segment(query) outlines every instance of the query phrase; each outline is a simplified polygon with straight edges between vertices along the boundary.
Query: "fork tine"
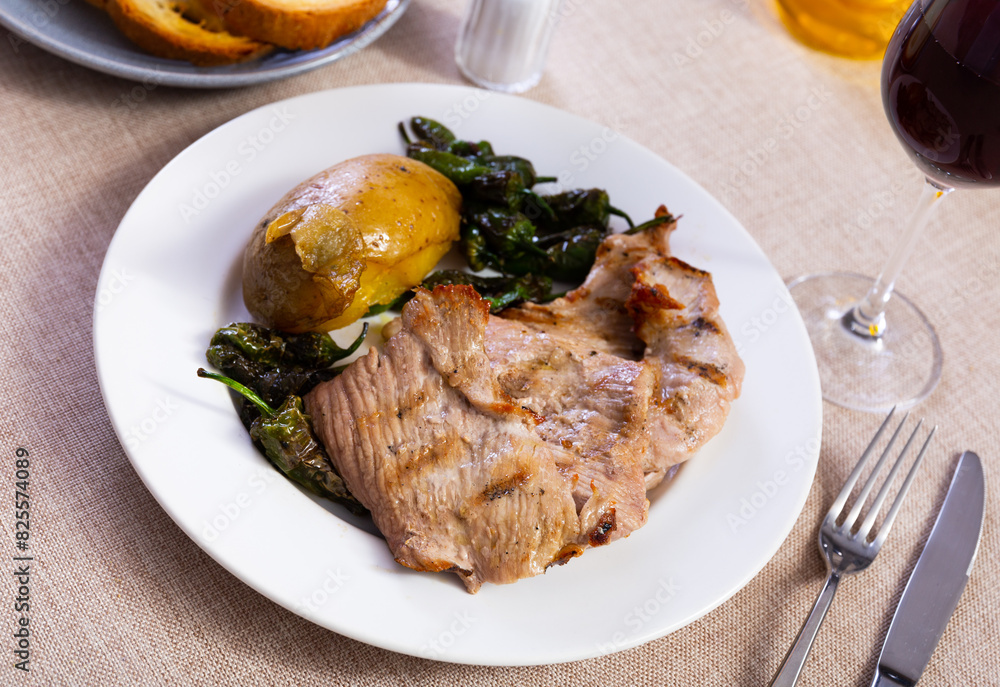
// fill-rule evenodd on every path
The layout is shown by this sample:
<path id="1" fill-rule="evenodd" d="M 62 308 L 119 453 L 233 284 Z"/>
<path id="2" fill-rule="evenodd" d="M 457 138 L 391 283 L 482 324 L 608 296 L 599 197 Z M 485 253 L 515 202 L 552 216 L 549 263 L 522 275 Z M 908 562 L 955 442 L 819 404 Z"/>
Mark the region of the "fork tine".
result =
<path id="1" fill-rule="evenodd" d="M 896 410 L 894 406 L 890 411 L 868 446 L 863 453 L 859 461 L 847 480 L 841 491 L 833 503 L 826 517 L 836 519 L 840 514 L 864 466 Z"/>
<path id="2" fill-rule="evenodd" d="M 872 490 L 877 479 L 899 435 L 910 414 L 906 413 L 894 432 L 864 486 L 858 496 L 852 508 L 844 521 L 842 526 L 845 530 L 849 531 L 855 523 L 864 504 Z"/>
<path id="3" fill-rule="evenodd" d="M 924 455 L 933 436 L 938 426 L 934 426 L 929 434 L 923 445 L 895 499 L 892 506 L 883 523 L 878 534 L 873 542 L 873 545 L 876 551 L 881 547 L 889 533 L 898 512 L 906 496 L 908 490 L 917 470 L 922 462 Z"/>
<path id="4" fill-rule="evenodd" d="M 883 484 L 865 519 L 858 530 L 857 535 L 863 541 L 867 536 L 876 519 L 879 512 L 889 492 L 891 485 L 900 469 L 904 460 L 922 425 L 923 420 L 920 420 L 910 435 Z"/>

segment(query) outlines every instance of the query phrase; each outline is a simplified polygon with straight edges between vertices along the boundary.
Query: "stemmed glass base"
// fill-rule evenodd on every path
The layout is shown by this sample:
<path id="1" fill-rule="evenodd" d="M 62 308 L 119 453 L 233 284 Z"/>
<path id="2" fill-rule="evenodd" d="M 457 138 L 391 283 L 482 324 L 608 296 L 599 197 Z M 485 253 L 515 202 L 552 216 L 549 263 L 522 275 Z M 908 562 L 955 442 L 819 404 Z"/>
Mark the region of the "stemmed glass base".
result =
<path id="1" fill-rule="evenodd" d="M 855 318 L 854 309 L 871 289 L 875 280 L 857 274 L 830 272 L 801 277 L 791 282 L 789 288 L 803 318 L 815 351 L 824 399 L 846 408 L 872 412 L 885 412 L 894 406 L 907 408 L 926 398 L 940 380 L 943 355 L 936 332 L 921 311 L 909 300 L 897 292 L 886 302 L 884 317 L 891 325 L 876 335 L 875 327 L 871 334 Z"/>

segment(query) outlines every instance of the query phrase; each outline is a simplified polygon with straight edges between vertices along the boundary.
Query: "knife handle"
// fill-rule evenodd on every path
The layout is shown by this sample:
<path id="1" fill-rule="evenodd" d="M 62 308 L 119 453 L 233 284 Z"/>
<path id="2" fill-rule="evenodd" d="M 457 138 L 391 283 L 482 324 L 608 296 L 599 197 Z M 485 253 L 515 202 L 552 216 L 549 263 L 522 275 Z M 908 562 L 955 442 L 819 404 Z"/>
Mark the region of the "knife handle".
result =
<path id="1" fill-rule="evenodd" d="M 882 668 L 882 666 L 878 666 L 874 677 L 870 687 L 912 687 L 916 683 L 909 680 L 901 681 L 897 680 L 889 673 Z"/>
<path id="2" fill-rule="evenodd" d="M 792 687 L 796 684 L 810 652 L 811 648 L 835 594 L 840 578 L 838 573 L 831 571 L 810 613 L 768 687 Z"/>

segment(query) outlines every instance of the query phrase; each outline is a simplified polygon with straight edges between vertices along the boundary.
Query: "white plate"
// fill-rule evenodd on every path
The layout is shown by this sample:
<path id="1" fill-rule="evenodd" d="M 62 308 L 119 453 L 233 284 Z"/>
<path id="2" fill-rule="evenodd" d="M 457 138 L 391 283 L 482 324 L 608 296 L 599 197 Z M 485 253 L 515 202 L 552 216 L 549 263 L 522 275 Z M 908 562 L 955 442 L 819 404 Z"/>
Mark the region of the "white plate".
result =
<path id="1" fill-rule="evenodd" d="M 458 87 L 414 84 L 370 86 L 314 93 L 260 108 L 223 125 L 182 152 L 151 181 L 125 216 L 106 254 L 95 305 L 95 353 L 104 399 L 117 433 L 138 473 L 164 509 L 212 557 L 260 593 L 324 627 L 365 642 L 408 654 L 473 664 L 541 664 L 586 658 L 648 642 L 694 621 L 733 595 L 767 563 L 786 537 L 804 504 L 815 471 L 821 433 L 821 399 L 815 361 L 801 320 L 780 277 L 745 230 L 717 201 L 669 163 L 610 129 L 529 100 Z M 558 174 L 568 185 L 606 187 L 615 203 L 638 220 L 649 218 L 660 202 L 683 217 L 674 238 L 675 255 L 713 272 L 725 319 L 748 366 L 742 398 L 735 402 L 725 428 L 671 482 L 652 493 L 649 523 L 632 535 L 537 577 L 506 586 L 486 585 L 477 596 L 467 594 L 456 576 L 412 572 L 395 563 L 382 540 L 366 531 L 340 507 L 312 498 L 278 475 L 252 447 L 224 387 L 194 375 L 215 328 L 248 317 L 240 297 L 240 258 L 252 226 L 281 195 L 304 179 L 345 158 L 373 152 L 403 152 L 396 123 L 418 113 L 450 125 L 462 139 L 490 139 L 498 151 L 531 157 L 541 174 Z"/>
<path id="2" fill-rule="evenodd" d="M 212 67 L 198 67 L 183 61 L 155 57 L 142 51 L 121 34 L 106 13 L 80 0 L 49 0 L 45 2 L 26 2 L 22 0 L 0 0 L 0 23 L 13 32 L 6 40 L 16 52 L 21 41 L 28 41 L 49 52 L 92 69 L 140 82 L 146 86 L 163 85 L 200 88 L 237 87 L 279 79 L 308 71 L 346 56 L 364 47 L 381 35 L 399 18 L 411 0 L 389 0 L 382 12 L 358 30 L 339 39 L 325 48 L 307 51 L 278 50 L 259 59 L 240 64 Z"/>

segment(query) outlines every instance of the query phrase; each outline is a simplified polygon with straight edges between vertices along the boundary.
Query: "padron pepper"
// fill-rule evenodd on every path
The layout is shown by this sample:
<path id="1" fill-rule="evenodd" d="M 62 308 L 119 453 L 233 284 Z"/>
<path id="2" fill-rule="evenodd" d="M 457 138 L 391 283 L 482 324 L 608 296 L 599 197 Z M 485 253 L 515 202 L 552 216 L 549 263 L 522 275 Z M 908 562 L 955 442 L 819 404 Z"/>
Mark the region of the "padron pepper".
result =
<path id="1" fill-rule="evenodd" d="M 261 325 L 253 323 L 233 323 L 219 329 L 213 336 L 210 345 L 229 346 L 238 350 L 252 361 L 273 367 L 284 366 L 298 366 L 317 369 L 329 366 L 354 352 L 360 343 L 358 340 L 347 349 L 340 348 L 327 333 L 309 332 L 298 334 L 279 334 Z"/>
<path id="2" fill-rule="evenodd" d="M 437 150 L 448 151 L 451 145 L 456 142 L 456 137 L 448 128 L 436 121 L 425 117 L 416 116 L 410 119 L 410 127 L 417 139 L 428 143 Z M 405 129 L 401 129 L 405 137 Z"/>
<path id="3" fill-rule="evenodd" d="M 337 373 L 329 368 L 333 363 L 354 353 L 365 339 L 368 329 L 367 322 L 358 338 L 346 350 L 337 346 L 328 334 L 312 332 L 301 334 L 279 334 L 261 325 L 250 323 L 234 323 L 219 329 L 212 338 L 206 356 L 209 362 L 228 376 L 251 389 L 269 403 L 277 405 L 290 395 L 304 393 L 320 382 L 325 381 Z"/>
<path id="4" fill-rule="evenodd" d="M 499 155 L 492 155 L 479 158 L 480 163 L 495 171 L 505 171 L 518 173 L 522 177 L 525 187 L 530 189 L 538 182 L 552 180 L 549 176 L 540 180 L 531 161 L 521 157 L 509 155 L 497 156 Z"/>
<path id="5" fill-rule="evenodd" d="M 489 142 L 484 140 L 476 142 L 457 140 L 451 143 L 446 150 L 461 157 L 476 160 L 486 159 L 494 155 L 493 147 Z"/>
<path id="6" fill-rule="evenodd" d="M 472 182 L 475 178 L 490 173 L 490 168 L 474 160 L 467 159 L 446 151 L 438 150 L 422 142 L 414 142 L 407 146 L 407 156 L 426 164 L 445 176 L 457 186 L 462 187 Z"/>
<path id="7" fill-rule="evenodd" d="M 477 201 L 503 206 L 517 210 L 524 201 L 524 195 L 527 190 L 521 175 L 516 172 L 501 170 L 482 175 L 473 179 L 468 188 L 468 194 Z"/>
<path id="8" fill-rule="evenodd" d="M 598 248 L 607 236 L 606 229 L 600 225 L 584 225 L 568 231 L 546 237 L 543 241 L 543 245 L 548 245 L 546 252 L 551 264 L 545 273 L 557 280 L 571 282 L 580 281 L 586 278 L 595 261 Z"/>
<path id="9" fill-rule="evenodd" d="M 460 232 L 460 248 L 469 266 L 477 272 L 483 270 L 490 266 L 499 264 L 499 258 L 489 250 L 486 240 L 479 227 L 468 222 L 463 222 Z"/>
<path id="10" fill-rule="evenodd" d="M 492 145 L 486 140 L 476 142 L 460 140 L 459 141 L 452 131 L 439 122 L 426 117 L 417 116 L 410 119 L 410 127 L 418 141 L 425 142 L 435 149 L 448 152 L 464 158 L 473 159 L 477 161 L 494 155 Z M 404 126 L 400 122 L 400 131 L 407 144 L 411 143 L 411 139 L 407 134 Z"/>
<path id="11" fill-rule="evenodd" d="M 289 396 L 276 410 L 249 388 L 230 378 L 198 368 L 198 377 L 215 379 L 225 384 L 239 393 L 258 408 L 260 415 L 251 425 L 250 434 L 272 464 L 290 479 L 315 494 L 341 503 L 358 516 L 367 512 L 364 506 L 352 495 L 313 434 L 309 416 L 303 411 L 301 398 L 296 395 Z"/>
<path id="12" fill-rule="evenodd" d="M 514 275 L 543 274 L 555 280 L 567 282 L 578 282 L 585 278 L 595 260 L 597 250 L 607 235 L 605 228 L 598 225 L 585 225 L 566 231 L 540 238 L 536 246 L 541 254 L 524 252 L 506 255 L 502 259 L 502 268 L 505 273 Z"/>
<path id="13" fill-rule="evenodd" d="M 631 228 L 634 224 L 627 214 L 611 205 L 607 191 L 595 189 L 574 189 L 557 194 L 541 196 L 555 216 L 555 220 L 542 208 L 530 208 L 530 202 L 523 212 L 537 222 L 540 235 L 570 230 L 581 225 L 599 225 L 607 227 L 611 215 L 622 216 Z"/>
<path id="14" fill-rule="evenodd" d="M 463 220 L 469 225 L 479 230 L 489 250 L 500 258 L 501 264 L 505 256 L 514 253 L 521 253 L 543 255 L 543 251 L 534 244 L 535 226 L 523 213 L 498 207 L 486 206 L 472 207 L 470 213 L 463 215 Z"/>
<path id="15" fill-rule="evenodd" d="M 525 185 L 524 180 L 520 173 L 506 170 L 499 170 L 474 178 L 465 191 L 469 198 L 480 203 L 490 204 L 517 211 L 527 204 L 537 208 L 549 218 L 555 221 L 555 214 L 544 199 Z"/>
<path id="16" fill-rule="evenodd" d="M 608 234 L 606 228 L 598 223 L 579 226 L 563 232 L 546 236 L 538 239 L 538 245 L 546 248 L 546 253 L 550 260 L 549 267 L 543 272 L 556 280 L 571 282 L 581 281 L 586 278 L 595 261 L 597 251 Z M 663 214 L 628 230 L 624 233 L 633 234 L 650 229 L 656 226 L 674 221 L 674 217 L 668 214 Z"/>

